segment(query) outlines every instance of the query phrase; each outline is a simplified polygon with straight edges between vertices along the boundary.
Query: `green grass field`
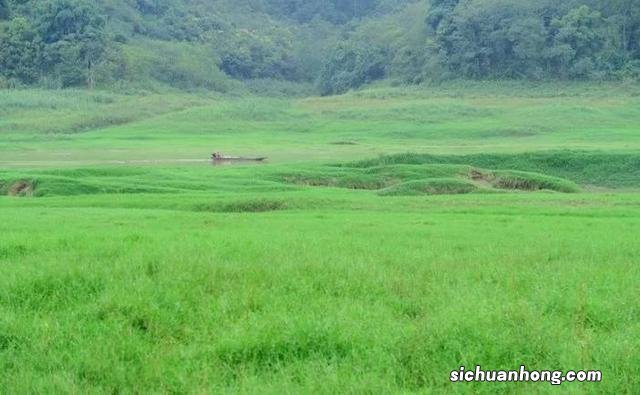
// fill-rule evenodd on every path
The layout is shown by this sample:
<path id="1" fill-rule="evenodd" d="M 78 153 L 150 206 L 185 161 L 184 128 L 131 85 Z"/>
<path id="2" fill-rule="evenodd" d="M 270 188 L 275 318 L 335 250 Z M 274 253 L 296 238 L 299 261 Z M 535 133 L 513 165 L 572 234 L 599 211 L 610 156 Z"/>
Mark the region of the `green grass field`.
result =
<path id="1" fill-rule="evenodd" d="M 102 92 L 0 91 L 0 387 L 1 393 L 521 393 L 638 393 L 640 389 L 640 242 L 640 86 L 619 84 L 585 85 L 475 84 L 405 89 L 380 86 L 338 97 L 293 99 L 225 97 L 181 94 L 122 95 Z M 515 370 L 522 364 L 533 370 L 603 370 L 602 383 L 455 383 L 449 383 L 449 372 L 461 366 Z M 215 150 L 230 154 L 270 156 L 265 165 L 213 166 L 206 159 Z"/>

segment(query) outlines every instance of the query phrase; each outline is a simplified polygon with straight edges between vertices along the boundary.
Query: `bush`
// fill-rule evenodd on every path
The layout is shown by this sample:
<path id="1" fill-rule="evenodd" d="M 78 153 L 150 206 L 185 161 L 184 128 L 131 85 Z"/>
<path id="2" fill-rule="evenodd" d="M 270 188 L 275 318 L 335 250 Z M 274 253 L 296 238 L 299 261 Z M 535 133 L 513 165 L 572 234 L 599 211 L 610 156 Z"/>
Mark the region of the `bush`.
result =
<path id="1" fill-rule="evenodd" d="M 174 88 L 190 90 L 199 89 L 207 89 L 222 92 L 227 92 L 237 88 L 239 84 L 235 83 L 216 66 L 216 58 L 211 54 L 206 46 L 199 44 L 152 41 L 145 41 L 124 45 L 124 74 L 123 78 L 136 84 L 148 87 L 152 87 L 158 81 Z"/>
<path id="2" fill-rule="evenodd" d="M 359 43 L 341 42 L 334 50 L 323 66 L 318 82 L 319 91 L 323 95 L 338 94 L 343 93 L 351 89 L 359 87 L 369 82 L 384 78 L 386 74 L 386 66 L 389 56 L 386 50 L 380 47 L 371 47 Z"/>

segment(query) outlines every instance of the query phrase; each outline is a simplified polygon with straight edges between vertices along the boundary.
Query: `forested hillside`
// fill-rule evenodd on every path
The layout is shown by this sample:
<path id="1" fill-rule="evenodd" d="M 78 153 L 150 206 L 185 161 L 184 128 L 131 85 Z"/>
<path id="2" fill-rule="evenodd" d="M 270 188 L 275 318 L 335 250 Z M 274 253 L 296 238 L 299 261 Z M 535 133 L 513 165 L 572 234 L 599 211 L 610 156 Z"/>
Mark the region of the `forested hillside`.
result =
<path id="1" fill-rule="evenodd" d="M 636 78 L 640 72 L 640 0 L 571 0 L 567 1 L 533 0 L 126 0 L 0 0 L 0 87 L 38 86 L 48 88 L 78 87 L 120 89 L 205 89 L 225 92 L 249 88 L 257 91 L 269 86 L 312 87 L 321 94 L 340 93 L 372 81 L 387 78 L 404 84 L 455 78 L 486 79 L 607 79 Z"/>

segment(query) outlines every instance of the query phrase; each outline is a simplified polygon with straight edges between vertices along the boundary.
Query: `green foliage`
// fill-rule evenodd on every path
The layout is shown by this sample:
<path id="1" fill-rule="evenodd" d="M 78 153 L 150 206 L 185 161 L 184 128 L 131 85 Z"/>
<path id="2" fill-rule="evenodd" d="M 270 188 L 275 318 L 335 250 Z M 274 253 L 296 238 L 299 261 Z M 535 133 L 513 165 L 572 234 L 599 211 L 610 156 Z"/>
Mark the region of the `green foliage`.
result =
<path id="1" fill-rule="evenodd" d="M 253 80 L 246 81 L 244 85 L 249 92 L 258 96 L 279 97 L 283 98 L 300 97 L 306 97 L 314 95 L 316 92 L 314 85 L 308 82 L 295 82 L 278 79 L 251 79 Z"/>
<path id="2" fill-rule="evenodd" d="M 470 78 L 480 78 L 488 76 L 505 77 L 533 76 L 539 73 L 540 65 L 529 58 L 537 58 L 546 41 L 542 21 L 528 16 L 533 7 L 522 5 L 517 1 L 487 1 L 465 2 L 457 6 L 450 16 L 445 16 L 437 25 L 436 35 L 439 47 L 446 57 L 446 63 L 453 73 L 459 73 Z"/>
<path id="3" fill-rule="evenodd" d="M 241 84 L 230 83 L 227 77 L 241 81 L 278 80 L 298 83 L 301 88 L 315 82 L 318 93 L 325 95 L 342 93 L 380 79 L 391 78 L 395 83 L 416 84 L 452 79 L 557 79 L 570 80 L 637 79 L 640 72 L 640 4 L 631 0 L 601 2 L 586 0 L 555 1 L 483 0 L 241 0 L 188 1 L 184 0 L 112 0 L 108 2 L 91 2 L 87 0 L 3 0 L 0 4 L 0 86 L 7 87 L 38 84 L 45 87 L 101 87 L 119 89 L 124 86 L 155 90 L 166 88 L 246 92 Z M 138 56 L 132 53 L 134 48 L 143 52 Z"/>
<path id="4" fill-rule="evenodd" d="M 9 7 L 8 0 L 0 0 L 0 21 L 6 19 L 10 16 L 10 11 Z"/>
<path id="5" fill-rule="evenodd" d="M 567 15 L 552 22 L 551 26 L 554 31 L 555 44 L 550 50 L 550 60 L 558 75 L 567 75 L 571 77 L 588 77 L 592 74 L 603 70 L 608 65 L 603 61 L 604 51 L 607 45 L 607 33 L 602 16 L 598 11 L 593 11 L 588 6 L 584 5 L 570 11 Z"/>
<path id="6" fill-rule="evenodd" d="M 17 84 L 23 83 L 27 84 L 32 83 L 38 80 L 40 74 L 43 52 L 43 45 L 42 40 L 33 26 L 25 19 L 20 17 L 16 17 L 6 24 L 0 26 L 0 76 Z"/>
<path id="7" fill-rule="evenodd" d="M 384 2 L 377 0 L 273 0 L 265 0 L 265 6 L 271 14 L 279 15 L 294 19 L 301 22 L 308 22 L 315 18 L 321 18 L 336 23 L 345 23 L 351 19 L 365 16 L 375 10 L 377 6 Z"/>
<path id="8" fill-rule="evenodd" d="M 383 48 L 377 48 L 366 44 L 351 42 L 343 42 L 338 44 L 324 64 L 323 68 L 320 74 L 318 82 L 320 93 L 324 95 L 344 93 L 350 89 L 358 87 L 369 82 L 384 78 L 386 71 L 386 64 L 388 60 L 386 52 Z"/>
<path id="9" fill-rule="evenodd" d="M 273 32 L 273 36 L 263 36 L 250 31 L 241 31 L 232 36 L 227 36 L 219 42 L 220 46 L 220 69 L 230 76 L 235 78 L 248 80 L 249 79 L 278 78 L 289 80 L 298 80 L 298 69 L 295 61 L 291 55 L 292 48 L 290 42 L 292 38 L 290 33 L 285 30 Z"/>
<path id="10" fill-rule="evenodd" d="M 427 19 L 427 23 L 436 39 L 437 47 L 429 50 L 433 56 L 440 56 L 440 63 L 449 69 L 450 75 L 463 76 L 471 78 L 544 78 L 600 78 L 613 75 L 625 65 L 634 55 L 628 44 L 629 17 L 636 6 L 629 3 L 615 7 L 608 7 L 602 3 L 591 4 L 585 1 L 575 1 L 558 3 L 546 2 L 523 2 L 511 0 L 473 0 L 463 2 L 445 0 L 432 2 Z M 620 20 L 625 21 L 621 29 Z"/>
<path id="11" fill-rule="evenodd" d="M 221 92 L 227 92 L 239 89 L 239 83 L 235 83 L 218 68 L 207 48 L 192 43 L 180 42 L 171 42 L 146 40 L 132 42 L 122 47 L 122 74 L 121 79 L 129 81 L 132 86 L 144 87 L 153 86 L 158 82 L 174 88 L 186 90 L 211 90 Z"/>
<path id="12" fill-rule="evenodd" d="M 104 22 L 94 4 L 83 0 L 48 0 L 39 4 L 34 10 L 35 17 L 28 13 L 29 18 L 18 16 L 12 19 L 4 28 L 0 27 L 0 75 L 9 79 L 16 79 L 21 83 L 30 84 L 43 79 L 49 80 L 49 85 L 64 87 L 84 85 L 92 89 L 95 85 L 95 67 L 102 62 L 107 44 L 103 31 Z"/>
<path id="13" fill-rule="evenodd" d="M 36 22 L 44 43 L 43 55 L 44 59 L 44 68 L 51 71 L 55 80 L 59 81 L 62 87 L 85 85 L 92 89 L 95 85 L 95 66 L 102 61 L 107 43 L 104 31 L 104 22 L 97 7 L 93 3 L 83 0 L 52 0 L 45 3 L 40 10 Z"/>

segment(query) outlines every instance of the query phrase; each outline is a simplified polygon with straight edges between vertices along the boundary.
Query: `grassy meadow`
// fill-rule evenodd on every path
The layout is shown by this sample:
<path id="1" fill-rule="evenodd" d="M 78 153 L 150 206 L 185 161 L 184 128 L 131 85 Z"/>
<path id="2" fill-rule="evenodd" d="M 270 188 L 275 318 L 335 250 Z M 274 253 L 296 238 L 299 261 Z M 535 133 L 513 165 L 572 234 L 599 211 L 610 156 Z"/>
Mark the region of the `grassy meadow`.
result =
<path id="1" fill-rule="evenodd" d="M 402 393 L 636 393 L 640 392 L 640 265 L 640 86 L 625 84 L 451 84 L 435 87 L 398 88 L 381 86 L 340 96 L 300 98 L 227 97 L 204 94 L 125 94 L 79 91 L 0 91 L 0 364 L 1 393 Z M 603 370 L 602 383 L 449 383 L 449 372 L 460 367 L 515 370 L 522 364 L 533 370 Z M 229 154 L 270 157 L 266 164 L 214 166 L 206 160 L 214 150 Z"/>
<path id="2" fill-rule="evenodd" d="M 169 163 L 188 160 L 199 161 L 208 158 L 213 150 L 238 154 L 269 156 L 272 163 L 347 161 L 409 151 L 448 154 L 500 152 L 508 153 L 560 149 L 635 151 L 640 149 L 640 139 L 634 121 L 640 118 L 640 87 L 633 85 L 578 84 L 529 86 L 518 83 L 473 83 L 429 88 L 379 87 L 335 97 L 294 99 L 249 97 L 225 98 L 202 94 L 198 95 L 175 94 L 123 95 L 102 92 L 66 91 L 55 93 L 44 91 L 0 91 L 0 166 L 81 166 L 93 164 L 113 164 L 133 160 Z"/>

